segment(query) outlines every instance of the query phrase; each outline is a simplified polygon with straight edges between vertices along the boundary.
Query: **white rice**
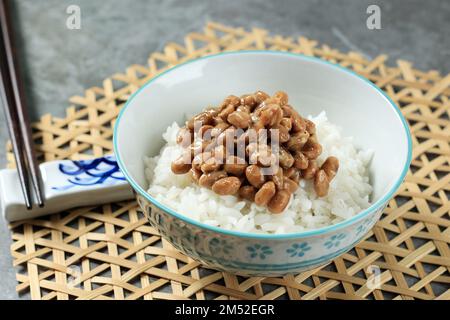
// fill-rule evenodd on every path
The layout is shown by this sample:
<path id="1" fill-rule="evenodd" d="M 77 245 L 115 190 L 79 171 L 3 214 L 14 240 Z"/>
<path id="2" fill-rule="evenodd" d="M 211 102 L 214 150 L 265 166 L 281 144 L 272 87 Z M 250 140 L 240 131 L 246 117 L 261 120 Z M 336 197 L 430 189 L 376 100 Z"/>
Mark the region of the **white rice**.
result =
<path id="1" fill-rule="evenodd" d="M 340 167 L 336 176 L 331 182 L 329 192 L 327 196 L 320 198 L 316 196 L 311 181 L 301 180 L 298 190 L 294 193 L 286 210 L 280 214 L 271 214 L 266 208 L 241 200 L 233 196 L 219 196 L 212 191 L 198 186 L 190 180 L 189 175 L 177 175 L 171 172 L 171 162 L 181 154 L 183 149 L 176 144 L 176 135 L 179 129 L 178 124 L 174 122 L 162 136 L 167 143 L 158 156 L 145 159 L 146 175 L 149 182 L 148 192 L 159 201 L 172 208 L 177 212 L 209 225 L 237 231 L 256 233 L 291 233 L 315 229 L 337 223 L 353 216 L 370 205 L 369 197 L 373 189 L 369 183 L 368 166 L 372 156 L 372 151 L 356 150 L 351 137 L 342 137 L 340 128 L 328 121 L 324 111 L 315 118 L 309 117 L 316 125 L 318 138 L 323 148 L 323 152 L 317 161 L 321 164 L 330 154 L 337 157 L 340 163 Z"/>

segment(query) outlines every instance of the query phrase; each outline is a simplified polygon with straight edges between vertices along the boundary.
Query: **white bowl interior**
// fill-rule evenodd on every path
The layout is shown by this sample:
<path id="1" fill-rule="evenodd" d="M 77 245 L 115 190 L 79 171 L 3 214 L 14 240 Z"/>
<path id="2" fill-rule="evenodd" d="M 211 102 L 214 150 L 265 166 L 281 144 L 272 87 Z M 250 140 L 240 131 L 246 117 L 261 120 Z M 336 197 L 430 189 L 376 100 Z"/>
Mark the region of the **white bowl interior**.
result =
<path id="1" fill-rule="evenodd" d="M 384 196 L 397 182 L 408 159 L 408 138 L 401 118 L 385 96 L 366 81 L 340 68 L 318 61 L 294 55 L 285 54 L 253 52 L 254 53 L 237 53 L 214 56 L 183 65 L 168 72 L 152 81 L 138 92 L 129 102 L 116 126 L 116 151 L 131 178 L 146 191 L 148 182 L 145 180 L 143 158 L 147 155 L 157 155 L 163 144 L 161 135 L 174 120 L 183 125 L 186 115 L 197 113 L 209 105 L 217 105 L 229 94 L 239 95 L 260 90 L 272 94 L 280 89 L 288 93 L 290 102 L 303 115 L 316 115 L 325 110 L 330 121 L 342 127 L 344 135 L 354 137 L 356 147 L 375 150 L 370 169 L 373 191 L 372 198 L 373 202 Z"/>

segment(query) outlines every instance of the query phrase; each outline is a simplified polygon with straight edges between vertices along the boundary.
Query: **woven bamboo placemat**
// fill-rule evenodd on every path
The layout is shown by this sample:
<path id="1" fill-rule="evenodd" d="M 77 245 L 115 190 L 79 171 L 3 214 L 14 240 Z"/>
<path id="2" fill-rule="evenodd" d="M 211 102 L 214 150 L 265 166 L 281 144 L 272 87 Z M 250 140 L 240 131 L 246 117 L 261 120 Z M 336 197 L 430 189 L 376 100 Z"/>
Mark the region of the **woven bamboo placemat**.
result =
<path id="1" fill-rule="evenodd" d="M 41 160 L 49 160 L 66 158 L 79 159 L 102 155 L 112 151 L 112 129 L 120 108 L 131 94 L 150 78 L 169 67 L 200 56 L 227 50 L 265 49 L 290 51 L 315 56 L 338 63 L 363 75 L 385 90 L 401 108 L 411 127 L 414 147 L 412 164 L 407 178 L 375 227 L 357 247 L 326 266 L 305 273 L 278 278 L 245 278 L 205 268 L 195 261 L 178 252 L 159 236 L 138 211 L 134 201 L 77 209 L 50 216 L 11 224 L 13 242 L 11 251 L 17 271 L 18 293 L 29 292 L 33 299 L 276 299 L 450 299 L 450 204 L 449 200 L 450 190 L 450 75 L 443 77 L 436 71 L 423 72 L 414 69 L 408 61 L 398 61 L 395 67 L 386 66 L 387 56 L 381 55 L 370 61 L 355 52 L 343 53 L 304 37 L 296 39 L 272 35 L 261 29 L 247 30 L 209 23 L 202 33 L 190 33 L 184 39 L 184 44 L 169 43 L 162 52 L 151 53 L 147 66 L 135 65 L 104 80 L 102 86 L 88 89 L 83 96 L 73 96 L 65 118 L 57 118 L 47 115 L 33 125 L 34 137 Z M 374 267 L 380 270 L 380 286 L 374 288 L 367 283 L 373 280 Z M 13 166 L 13 158 L 10 152 L 7 159 Z"/>

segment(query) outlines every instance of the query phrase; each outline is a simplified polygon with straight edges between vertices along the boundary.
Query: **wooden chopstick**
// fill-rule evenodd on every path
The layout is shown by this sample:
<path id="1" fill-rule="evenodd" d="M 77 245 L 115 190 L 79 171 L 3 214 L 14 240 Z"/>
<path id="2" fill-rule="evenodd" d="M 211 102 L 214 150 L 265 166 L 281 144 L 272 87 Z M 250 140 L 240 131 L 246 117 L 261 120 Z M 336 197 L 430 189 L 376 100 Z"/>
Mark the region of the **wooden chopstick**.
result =
<path id="1" fill-rule="evenodd" d="M 7 0 L 0 0 L 0 22 L 2 46 L 1 49 L 2 83 L 3 81 L 5 107 L 7 115 L 7 118 L 13 149 L 18 166 L 18 170 L 27 209 L 32 207 L 28 177 L 31 177 L 31 181 L 35 194 L 38 205 L 42 207 L 44 204 L 44 193 L 42 187 L 42 178 L 34 151 L 30 124 L 27 110 L 25 104 L 23 85 L 19 76 L 20 72 L 17 64 L 14 60 L 15 48 L 12 36 L 12 31 L 10 13 Z"/>

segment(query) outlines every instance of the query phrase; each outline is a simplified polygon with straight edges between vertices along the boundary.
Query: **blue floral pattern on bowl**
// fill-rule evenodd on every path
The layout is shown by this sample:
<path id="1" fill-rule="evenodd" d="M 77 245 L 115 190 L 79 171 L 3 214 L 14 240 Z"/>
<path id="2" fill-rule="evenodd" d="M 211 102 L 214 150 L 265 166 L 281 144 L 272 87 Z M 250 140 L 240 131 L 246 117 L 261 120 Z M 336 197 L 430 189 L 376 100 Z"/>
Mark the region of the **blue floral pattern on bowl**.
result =
<path id="1" fill-rule="evenodd" d="M 226 256 L 232 253 L 232 251 L 234 248 L 232 244 L 227 241 L 223 239 L 216 238 L 212 238 L 209 242 L 209 246 L 211 253 L 220 254 Z"/>
<path id="2" fill-rule="evenodd" d="M 344 233 L 339 233 L 341 234 L 336 234 L 330 237 L 324 244 L 324 246 L 328 249 L 330 249 L 334 247 L 339 247 L 341 242 L 346 236 Z"/>
<path id="3" fill-rule="evenodd" d="M 169 214 L 138 195 L 138 201 L 151 224 L 157 229 L 163 237 L 173 244 L 175 248 L 181 251 L 197 261 L 215 269 L 247 276 L 281 276 L 309 270 L 328 263 L 337 257 L 348 251 L 362 239 L 356 236 L 356 230 L 360 224 L 364 224 L 365 220 L 359 221 L 352 229 L 348 227 L 338 232 L 322 236 L 305 237 L 304 239 L 292 238 L 269 242 L 256 238 L 240 238 L 203 229 L 181 220 Z M 381 214 L 381 211 L 374 211 L 367 219 L 374 223 Z"/>
<path id="4" fill-rule="evenodd" d="M 286 250 L 290 257 L 303 257 L 307 251 L 311 250 L 311 248 L 306 241 L 302 243 L 296 243 L 292 244 L 292 246 Z"/>
<path id="5" fill-rule="evenodd" d="M 369 218 L 368 218 L 364 220 L 363 223 L 358 226 L 356 230 L 356 236 L 358 237 L 363 235 L 369 231 L 369 228 L 371 224 L 372 220 Z"/>
<path id="6" fill-rule="evenodd" d="M 247 250 L 250 254 L 250 258 L 254 258 L 259 257 L 259 258 L 264 260 L 266 257 L 267 256 L 273 254 L 273 250 L 268 246 L 267 245 L 255 244 L 255 245 L 247 247 Z"/>

